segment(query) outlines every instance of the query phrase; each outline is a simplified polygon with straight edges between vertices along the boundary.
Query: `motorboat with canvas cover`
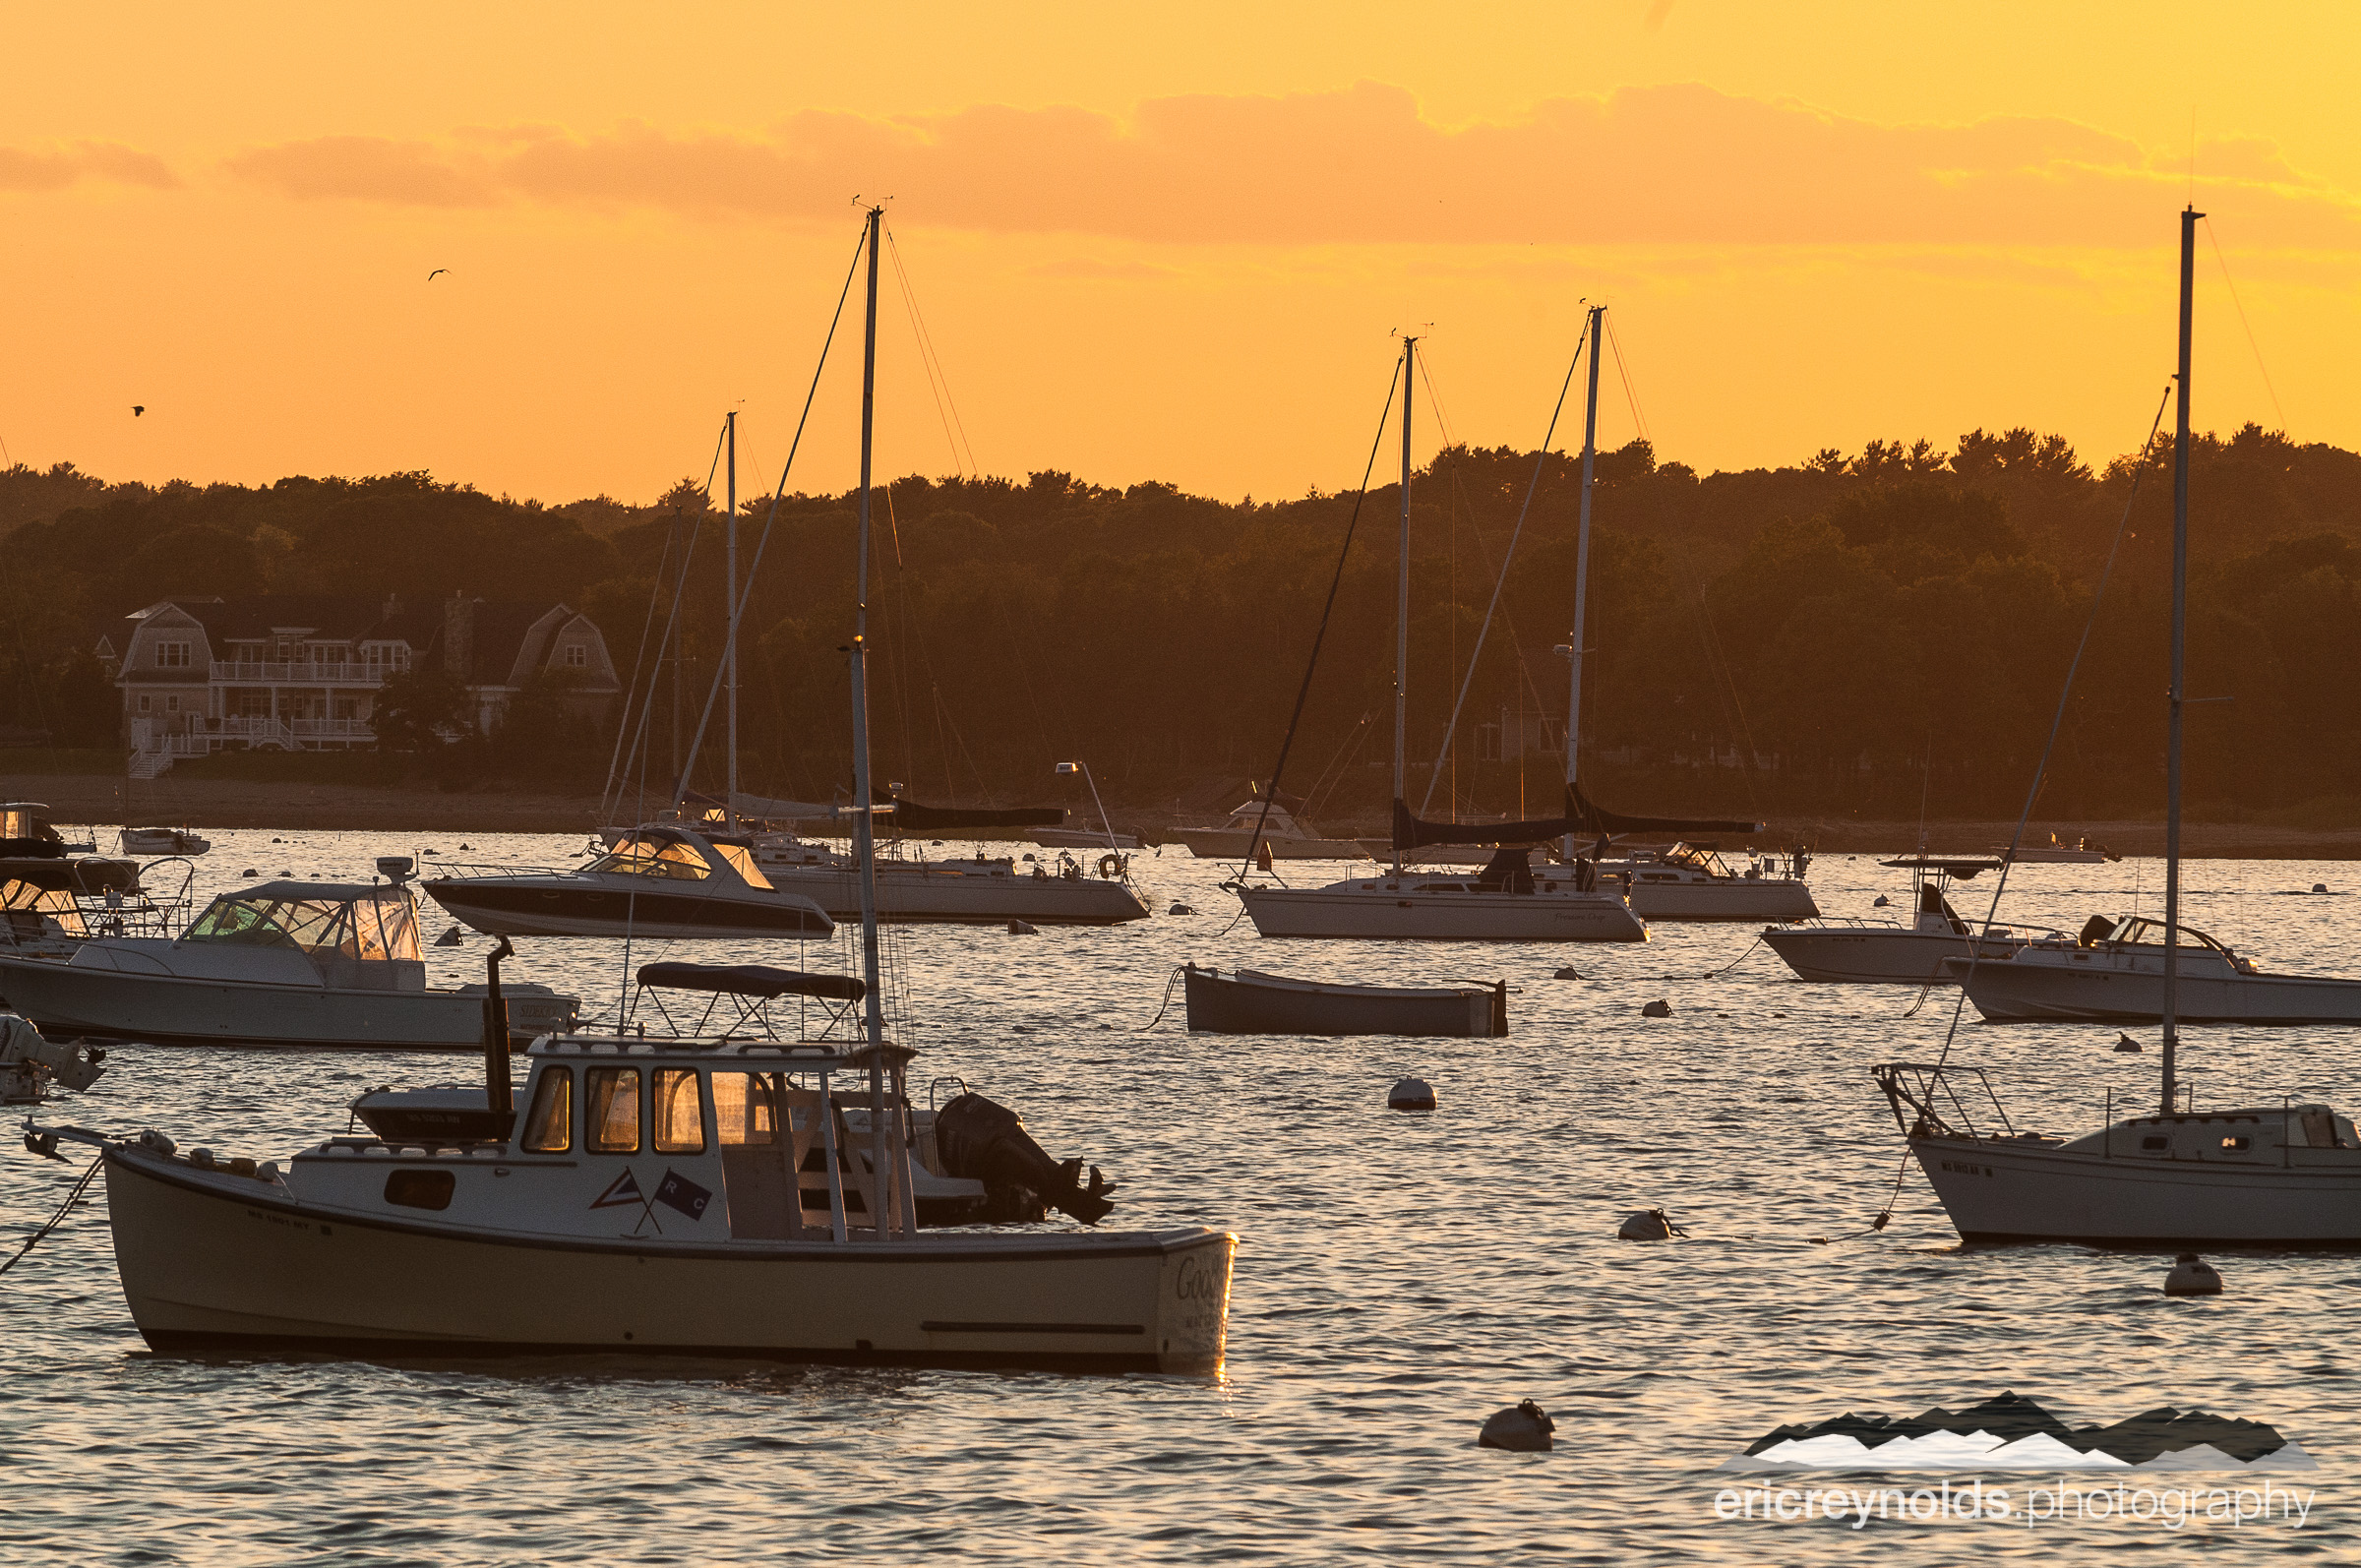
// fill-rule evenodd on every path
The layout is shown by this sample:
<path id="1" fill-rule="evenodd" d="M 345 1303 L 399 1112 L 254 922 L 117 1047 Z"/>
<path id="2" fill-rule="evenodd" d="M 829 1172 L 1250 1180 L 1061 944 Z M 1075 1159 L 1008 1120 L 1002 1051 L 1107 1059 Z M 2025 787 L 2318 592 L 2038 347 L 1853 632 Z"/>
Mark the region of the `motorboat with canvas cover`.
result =
<path id="1" fill-rule="evenodd" d="M 1808 853 L 1750 855 L 1744 873 L 1733 871 L 1712 843 L 1675 842 L 1667 846 L 1622 846 L 1598 862 L 1599 875 L 1623 882 L 1634 914 L 1650 922 L 1807 921 L 1820 915 L 1804 877 L 1809 864 Z"/>
<path id="2" fill-rule="evenodd" d="M 193 857 L 209 853 L 212 842 L 187 827 L 127 827 L 120 830 L 119 841 L 126 854 L 155 857 Z"/>
<path id="3" fill-rule="evenodd" d="M 2154 1022 L 2164 1015 L 2166 922 L 2149 918 L 2093 916 L 2074 938 L 2056 934 L 1969 967 L 1960 953 L 1945 959 L 1946 978 L 1963 984 L 1980 1015 L 1993 1022 L 2071 1021 Z M 2175 1017 L 2182 1023 L 2310 1024 L 2361 1024 L 2361 980 L 2268 972 L 2209 935 L 2185 926 L 2177 926 Z"/>
<path id="4" fill-rule="evenodd" d="M 1102 853 L 1090 867 L 1066 854 L 1053 867 L 1021 868 L 1011 856 L 930 857 L 907 837 L 886 844 L 876 868 L 879 917 L 890 924 L 1001 924 L 1016 918 L 1037 925 L 1113 925 L 1148 917 L 1148 907 L 1127 881 L 1128 858 L 1119 852 Z M 771 886 L 817 903 L 835 922 L 853 922 L 861 916 L 855 858 L 845 851 L 801 837 L 784 824 L 835 814 L 841 808 L 742 796 L 736 798 L 735 827 L 709 807 L 691 826 L 715 846 L 745 850 Z M 877 809 L 902 834 L 1005 828 L 1063 814 L 1059 811 L 931 808 L 893 798 Z"/>
<path id="5" fill-rule="evenodd" d="M 865 893 L 859 977 L 822 977 L 862 1013 L 852 1039 L 785 1042 L 731 1037 L 551 1036 L 531 1043 L 518 1116 L 499 976 L 505 938 L 488 958 L 484 1105 L 418 1140 L 328 1134 L 282 1164 L 189 1150 L 153 1129 L 127 1138 L 68 1127 L 28 1127 L 35 1153 L 68 1140 L 98 1147 L 120 1275 L 139 1331 L 159 1352 L 299 1347 L 366 1354 L 671 1353 L 893 1364 L 1002 1365 L 1210 1373 L 1222 1364 L 1235 1236 L 1212 1229 L 920 1232 L 916 1215 L 908 1048 L 884 1034 L 879 925 Z M 855 800 L 869 800 L 866 629 L 874 396 L 864 395 L 851 669 Z M 863 387 L 873 390 L 880 208 L 865 215 L 869 319 Z M 866 805 L 855 824 L 856 857 L 873 858 Z M 844 1112 L 866 1103 L 865 1131 Z"/>
<path id="6" fill-rule="evenodd" d="M 802 893 L 783 891 L 757 866 L 747 843 L 718 841 L 681 823 L 650 823 L 619 833 L 611 847 L 589 866 L 574 870 L 522 871 L 446 865 L 420 884 L 429 895 L 462 923 L 491 935 L 636 936 L 660 939 L 827 936 L 835 923 L 821 907 Z"/>
<path id="7" fill-rule="evenodd" d="M 1951 984 L 1955 978 L 1945 970 L 1945 961 L 1973 951 L 1985 960 L 2008 957 L 2028 940 L 2056 935 L 2041 929 L 2000 926 L 1973 928 L 1948 903 L 1949 886 L 2002 867 L 1999 859 L 1919 855 L 1881 862 L 1881 866 L 1911 872 L 1914 913 L 1911 924 L 1846 917 L 1824 917 L 1806 925 L 1767 927 L 1760 938 L 1804 981 L 1844 983 Z"/>
<path id="8" fill-rule="evenodd" d="M 1187 847 L 1194 858 L 1245 860 L 1257 844 L 1268 845 L 1272 858 L 1286 860 L 1361 860 L 1372 857 L 1360 840 L 1326 837 L 1299 814 L 1302 803 L 1287 796 L 1265 800 L 1258 790 L 1255 796 L 1236 807 L 1221 825 L 1171 828 L 1165 836 Z"/>
<path id="9" fill-rule="evenodd" d="M 34 880 L 86 897 L 98 897 L 110 890 L 123 894 L 136 890 L 139 867 L 131 861 L 77 852 L 91 848 L 88 844 L 69 845 L 46 814 L 50 808 L 38 802 L 0 803 L 0 882 Z"/>
<path id="10" fill-rule="evenodd" d="M 0 955 L 0 993 L 48 1036 L 154 1044 L 433 1051 L 476 1048 L 482 1038 L 483 989 L 429 989 L 417 935 L 416 904 L 408 885 L 398 879 L 364 883 L 283 880 L 258 882 L 217 897 L 176 937 L 92 937 L 76 945 L 68 961 Z M 578 1000 L 539 986 L 512 987 L 512 1023 L 523 1038 L 573 1029 Z"/>
<path id="11" fill-rule="evenodd" d="M 80 943 L 94 936 L 172 936 L 187 923 L 194 867 L 179 859 L 151 862 L 127 882 L 111 874 L 94 878 L 84 875 L 80 868 L 90 863 L 66 859 L 22 858 L 0 872 L 0 953 L 66 960 Z"/>
<path id="12" fill-rule="evenodd" d="M 1505 1037 L 1508 1033 L 1505 982 L 1418 988 L 1296 980 L 1242 968 L 1227 974 L 1190 963 L 1182 971 L 1187 1026 L 1190 1031 L 1241 1035 L 1470 1037 Z"/>
<path id="13" fill-rule="evenodd" d="M 2094 917 L 2077 939 L 2036 941 L 1989 963 L 1974 955 L 1945 961 L 1985 1017 L 2067 1017 L 2160 1022 L 2159 1091 L 2154 1114 L 2116 1119 L 2111 1104 L 2099 1132 L 2069 1141 L 2014 1129 L 1979 1069 L 1937 1063 L 1886 1063 L 1872 1069 L 1913 1153 L 1961 1236 L 1971 1240 L 2069 1240 L 2100 1245 L 2361 1246 L 2361 1142 L 2350 1119 L 2322 1102 L 2289 1094 L 2199 1114 L 2178 1069 L 2181 1022 L 2196 1019 L 2226 1022 L 2361 1022 L 2361 983 L 2267 974 L 2179 921 L 2192 356 L 2196 211 L 2181 213 L 2170 645 L 2165 760 L 2166 877 L 2163 921 Z M 1960 1088 L 1972 1075 L 1991 1117 L 1979 1128 Z M 2117 532 L 2128 524 L 2139 489 L 2136 473 Z M 2027 813 L 2042 782 L 2037 770 Z"/>

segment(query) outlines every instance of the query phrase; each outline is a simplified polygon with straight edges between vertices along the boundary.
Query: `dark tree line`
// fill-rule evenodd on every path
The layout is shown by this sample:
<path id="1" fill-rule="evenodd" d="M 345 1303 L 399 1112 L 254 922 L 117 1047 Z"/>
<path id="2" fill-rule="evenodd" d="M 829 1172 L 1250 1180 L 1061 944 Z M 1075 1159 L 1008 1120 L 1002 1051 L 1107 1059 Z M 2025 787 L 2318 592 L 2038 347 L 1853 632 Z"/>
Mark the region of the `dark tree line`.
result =
<path id="1" fill-rule="evenodd" d="M 2141 480 L 2037 814 L 2055 819 L 2152 813 L 2160 801 L 2170 493 L 2168 452 L 2138 452 L 2092 469 L 2062 439 L 2018 431 L 1819 453 L 1794 466 L 1701 475 L 1638 443 L 1599 457 L 1586 645 L 1584 775 L 1611 804 L 1757 815 L 1912 815 L 2012 814 L 2022 802 L 2124 509 Z M 1349 517 L 1362 517 L 1287 782 L 1334 820 L 1375 817 L 1390 786 L 1396 489 L 1230 505 L 1151 482 L 1117 491 L 1046 471 L 1023 480 L 900 478 L 878 492 L 872 561 L 873 720 L 880 774 L 925 800 L 1075 802 L 1055 762 L 1086 759 L 1109 798 L 1143 811 L 1271 768 Z M 74 661 L 100 622 L 171 593 L 299 591 L 564 598 L 591 613 L 628 676 L 689 555 L 678 660 L 656 678 L 647 774 L 658 790 L 701 709 L 723 638 L 721 517 L 686 480 L 654 505 L 519 503 L 413 476 L 151 490 L 19 468 L 0 476 L 0 518 L 16 517 L 4 595 L 17 633 L 5 722 L 23 723 L 29 680 L 52 694 L 38 725 L 113 736 L 112 695 Z M 2361 814 L 2361 710 L 2340 688 L 2361 655 L 2361 454 L 2249 428 L 2198 441 L 2193 459 L 2191 694 L 2229 699 L 2191 710 L 2191 796 L 2201 812 Z M 1451 748 L 1442 735 L 1536 460 L 1534 452 L 1450 448 L 1413 479 L 1410 794 L 1440 813 L 1538 810 L 1558 790 L 1573 589 L 1578 457 L 1550 452 Z M 763 793 L 824 797 L 847 782 L 855 496 L 790 496 L 769 535 L 742 639 L 743 782 Z M 531 773 L 549 741 L 481 752 L 484 768 Z M 742 562 L 762 538 L 769 506 L 751 501 L 740 521 Z M 568 766 L 604 772 L 605 746 L 578 745 Z M 698 781 L 719 782 L 711 744 Z"/>

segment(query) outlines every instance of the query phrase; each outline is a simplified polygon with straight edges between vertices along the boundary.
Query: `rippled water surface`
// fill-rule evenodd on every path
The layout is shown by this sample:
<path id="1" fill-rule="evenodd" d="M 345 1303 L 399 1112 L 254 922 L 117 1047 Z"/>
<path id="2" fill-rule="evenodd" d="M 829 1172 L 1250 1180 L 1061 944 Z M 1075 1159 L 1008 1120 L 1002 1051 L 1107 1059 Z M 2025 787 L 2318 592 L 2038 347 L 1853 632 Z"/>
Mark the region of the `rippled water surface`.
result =
<path id="1" fill-rule="evenodd" d="M 1123 1184 L 1115 1224 L 1220 1224 L 1241 1236 L 1226 1375 L 1218 1379 L 851 1370 L 611 1358 L 495 1363 L 188 1360 L 148 1355 L 119 1296 L 100 1192 L 0 1282 L 0 1559 L 122 1563 L 784 1560 L 1113 1562 L 1833 1562 L 1907 1552 L 1916 1561 L 2210 1549 L 2217 1562 L 2313 1551 L 2351 1561 L 2360 1396 L 2349 1340 L 2361 1256 L 2226 1256 L 2221 1298 L 2165 1300 L 2162 1258 L 2049 1247 L 1965 1252 L 1914 1172 L 1884 1234 L 1871 1234 L 1903 1150 L 1867 1065 L 1940 1052 L 1952 995 L 1796 984 L 1765 949 L 1714 981 L 1754 939 L 1751 929 L 1665 925 L 1639 947 L 1264 943 L 1234 913 L 1217 866 L 1167 854 L 1138 862 L 1157 918 L 1110 931 L 916 930 L 900 935 L 920 1075 L 954 1073 L 1018 1111 L 1054 1156 L 1086 1155 Z M 2307 1527 L 1718 1522 L 1716 1464 L 1780 1421 L 1971 1403 L 2010 1389 L 2074 1421 L 2108 1421 L 2166 1402 L 2272 1421 L 2321 1459 Z M 61 1117 L 269 1158 L 335 1129 L 360 1087 L 469 1079 L 470 1059 L 128 1048 Z M 1184 959 L 1320 978 L 1512 980 L 1512 1036 L 1480 1042 L 1190 1038 L 1173 1013 L 1148 1032 L 1173 967 Z M 2186 919 L 2273 967 L 2361 975 L 2361 869 L 2348 864 L 2193 862 Z M 2020 1125 L 2075 1134 L 2154 1092 L 2155 1055 L 2114 1055 L 2111 1026 L 1980 1027 L 1968 1014 L 1954 1057 L 1989 1067 Z M 2361 1031 L 2206 1029 L 2184 1047 L 2201 1107 L 2302 1091 L 2361 1107 Z M 220 832 L 198 874 L 201 898 L 246 870 L 349 877 L 416 845 L 395 835 Z M 2020 869 L 2003 917 L 2075 928 L 2091 912 L 2160 912 L 2158 863 Z M 625 964 L 620 943 L 526 941 L 509 976 L 571 987 L 611 1015 Z M 0 1176 L 0 1224 L 20 1237 L 55 1208 L 78 1170 L 12 1154 Z M 1907 879 L 1865 857 L 1821 860 L 1812 878 L 1824 909 L 1865 916 L 1880 891 L 1907 908 Z M 1557 1418 L 1557 1452 L 1515 1456 L 1471 1446 L 1484 1415 L 1530 1396 Z M 470 834 L 471 860 L 563 862 L 578 840 Z M 1692 1235 L 1665 1245 L 1614 1239 L 1628 1210 L 1665 1206 Z M 438 984 L 480 979 L 485 938 L 428 952 Z M 1437 1087 L 1433 1116 L 1387 1114 L 1387 1083 L 1415 1071 Z M 683 944 L 671 956 L 795 962 L 759 945 Z M 1955 901 L 1980 914 L 1988 879 Z"/>

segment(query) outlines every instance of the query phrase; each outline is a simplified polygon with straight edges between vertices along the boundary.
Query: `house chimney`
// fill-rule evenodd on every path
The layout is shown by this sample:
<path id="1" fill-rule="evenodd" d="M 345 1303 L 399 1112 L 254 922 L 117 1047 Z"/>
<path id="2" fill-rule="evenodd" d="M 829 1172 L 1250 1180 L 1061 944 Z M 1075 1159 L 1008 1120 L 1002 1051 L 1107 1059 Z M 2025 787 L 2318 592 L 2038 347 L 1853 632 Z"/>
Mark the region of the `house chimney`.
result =
<path id="1" fill-rule="evenodd" d="M 471 676 L 475 602 L 463 590 L 454 593 L 444 606 L 443 627 L 444 662 L 447 672 L 464 683 Z"/>

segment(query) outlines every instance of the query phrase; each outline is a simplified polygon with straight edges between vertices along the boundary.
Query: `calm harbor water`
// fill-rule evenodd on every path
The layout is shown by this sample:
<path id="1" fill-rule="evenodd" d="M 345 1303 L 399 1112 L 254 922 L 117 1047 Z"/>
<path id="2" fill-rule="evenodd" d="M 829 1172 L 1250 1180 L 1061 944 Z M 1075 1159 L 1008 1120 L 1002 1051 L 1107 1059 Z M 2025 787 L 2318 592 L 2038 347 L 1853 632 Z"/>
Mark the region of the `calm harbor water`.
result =
<path id="1" fill-rule="evenodd" d="M 1907 1551 L 1915 1562 L 2208 1548 L 2215 1562 L 2355 1552 L 2361 1379 L 2346 1338 L 2361 1256 L 2227 1255 L 2221 1298 L 2163 1299 L 2164 1258 L 2051 1247 L 1964 1251 L 1914 1171 L 1884 1234 L 1871 1234 L 1903 1150 L 1867 1065 L 1940 1052 L 1954 994 L 1802 985 L 1759 947 L 1725 979 L 1703 978 L 1747 952 L 1752 929 L 1663 925 L 1645 946 L 1578 947 L 1261 942 L 1217 886 L 1225 868 L 1168 853 L 1136 862 L 1157 918 L 1114 931 L 914 930 L 899 935 L 920 1077 L 954 1074 L 1018 1111 L 1055 1157 L 1085 1156 L 1122 1184 L 1114 1224 L 1216 1223 L 1241 1236 L 1227 1371 L 1220 1379 L 827 1369 L 727 1362 L 196 1360 L 150 1356 L 131 1325 L 115 1277 L 101 1191 L 0 1282 L 0 1556 L 84 1563 L 914 1561 L 929 1554 L 1022 1562 L 1845 1562 Z M 2308 1525 L 1769 1523 L 1717 1520 L 1718 1463 L 1781 1421 L 1970 1404 L 2009 1389 L 2082 1423 L 2168 1404 L 2271 1421 L 2319 1458 Z M 50 1108 L 54 1117 L 271 1158 L 344 1125 L 344 1104 L 365 1085 L 468 1081 L 474 1059 L 124 1048 L 95 1091 Z M 1321 978 L 1512 980 L 1510 1038 L 1473 1041 L 1190 1038 L 1174 1010 L 1148 1032 L 1173 967 L 1185 959 Z M 2361 865 L 2192 862 L 2185 919 L 2271 967 L 2361 974 Z M 2108 1026 L 1982 1027 L 1968 1012 L 1953 1057 L 1989 1068 L 2019 1125 L 2076 1134 L 2155 1093 L 2155 1055 L 2115 1055 Z M 256 871 L 348 878 L 391 852 L 536 865 L 566 862 L 581 841 L 540 836 L 454 836 L 222 831 L 197 873 L 200 899 Z M 2184 1047 L 2201 1108 L 2305 1092 L 2361 1108 L 2361 1031 L 2205 1029 Z M 2020 868 L 2002 918 L 2073 929 L 2094 912 L 2160 912 L 2160 864 Z M 620 942 L 523 941 L 507 975 L 575 989 L 611 1016 L 625 968 Z M 79 1171 L 12 1153 L 0 1178 L 6 1251 L 55 1207 Z M 1881 891 L 1907 910 L 1907 879 L 1864 856 L 1817 862 L 1814 890 L 1828 913 L 1866 916 Z M 1556 1417 L 1557 1452 L 1515 1456 L 1472 1446 L 1483 1416 L 1529 1397 Z M 1616 1241 L 1622 1216 L 1664 1206 L 1692 1236 L 1664 1245 Z M 428 951 L 438 984 L 481 979 L 486 938 Z M 1433 1116 L 1386 1113 L 1387 1083 L 1414 1071 L 1437 1087 Z M 710 942 L 632 954 L 794 963 L 793 952 Z M 1988 877 L 1954 902 L 1980 915 Z"/>

